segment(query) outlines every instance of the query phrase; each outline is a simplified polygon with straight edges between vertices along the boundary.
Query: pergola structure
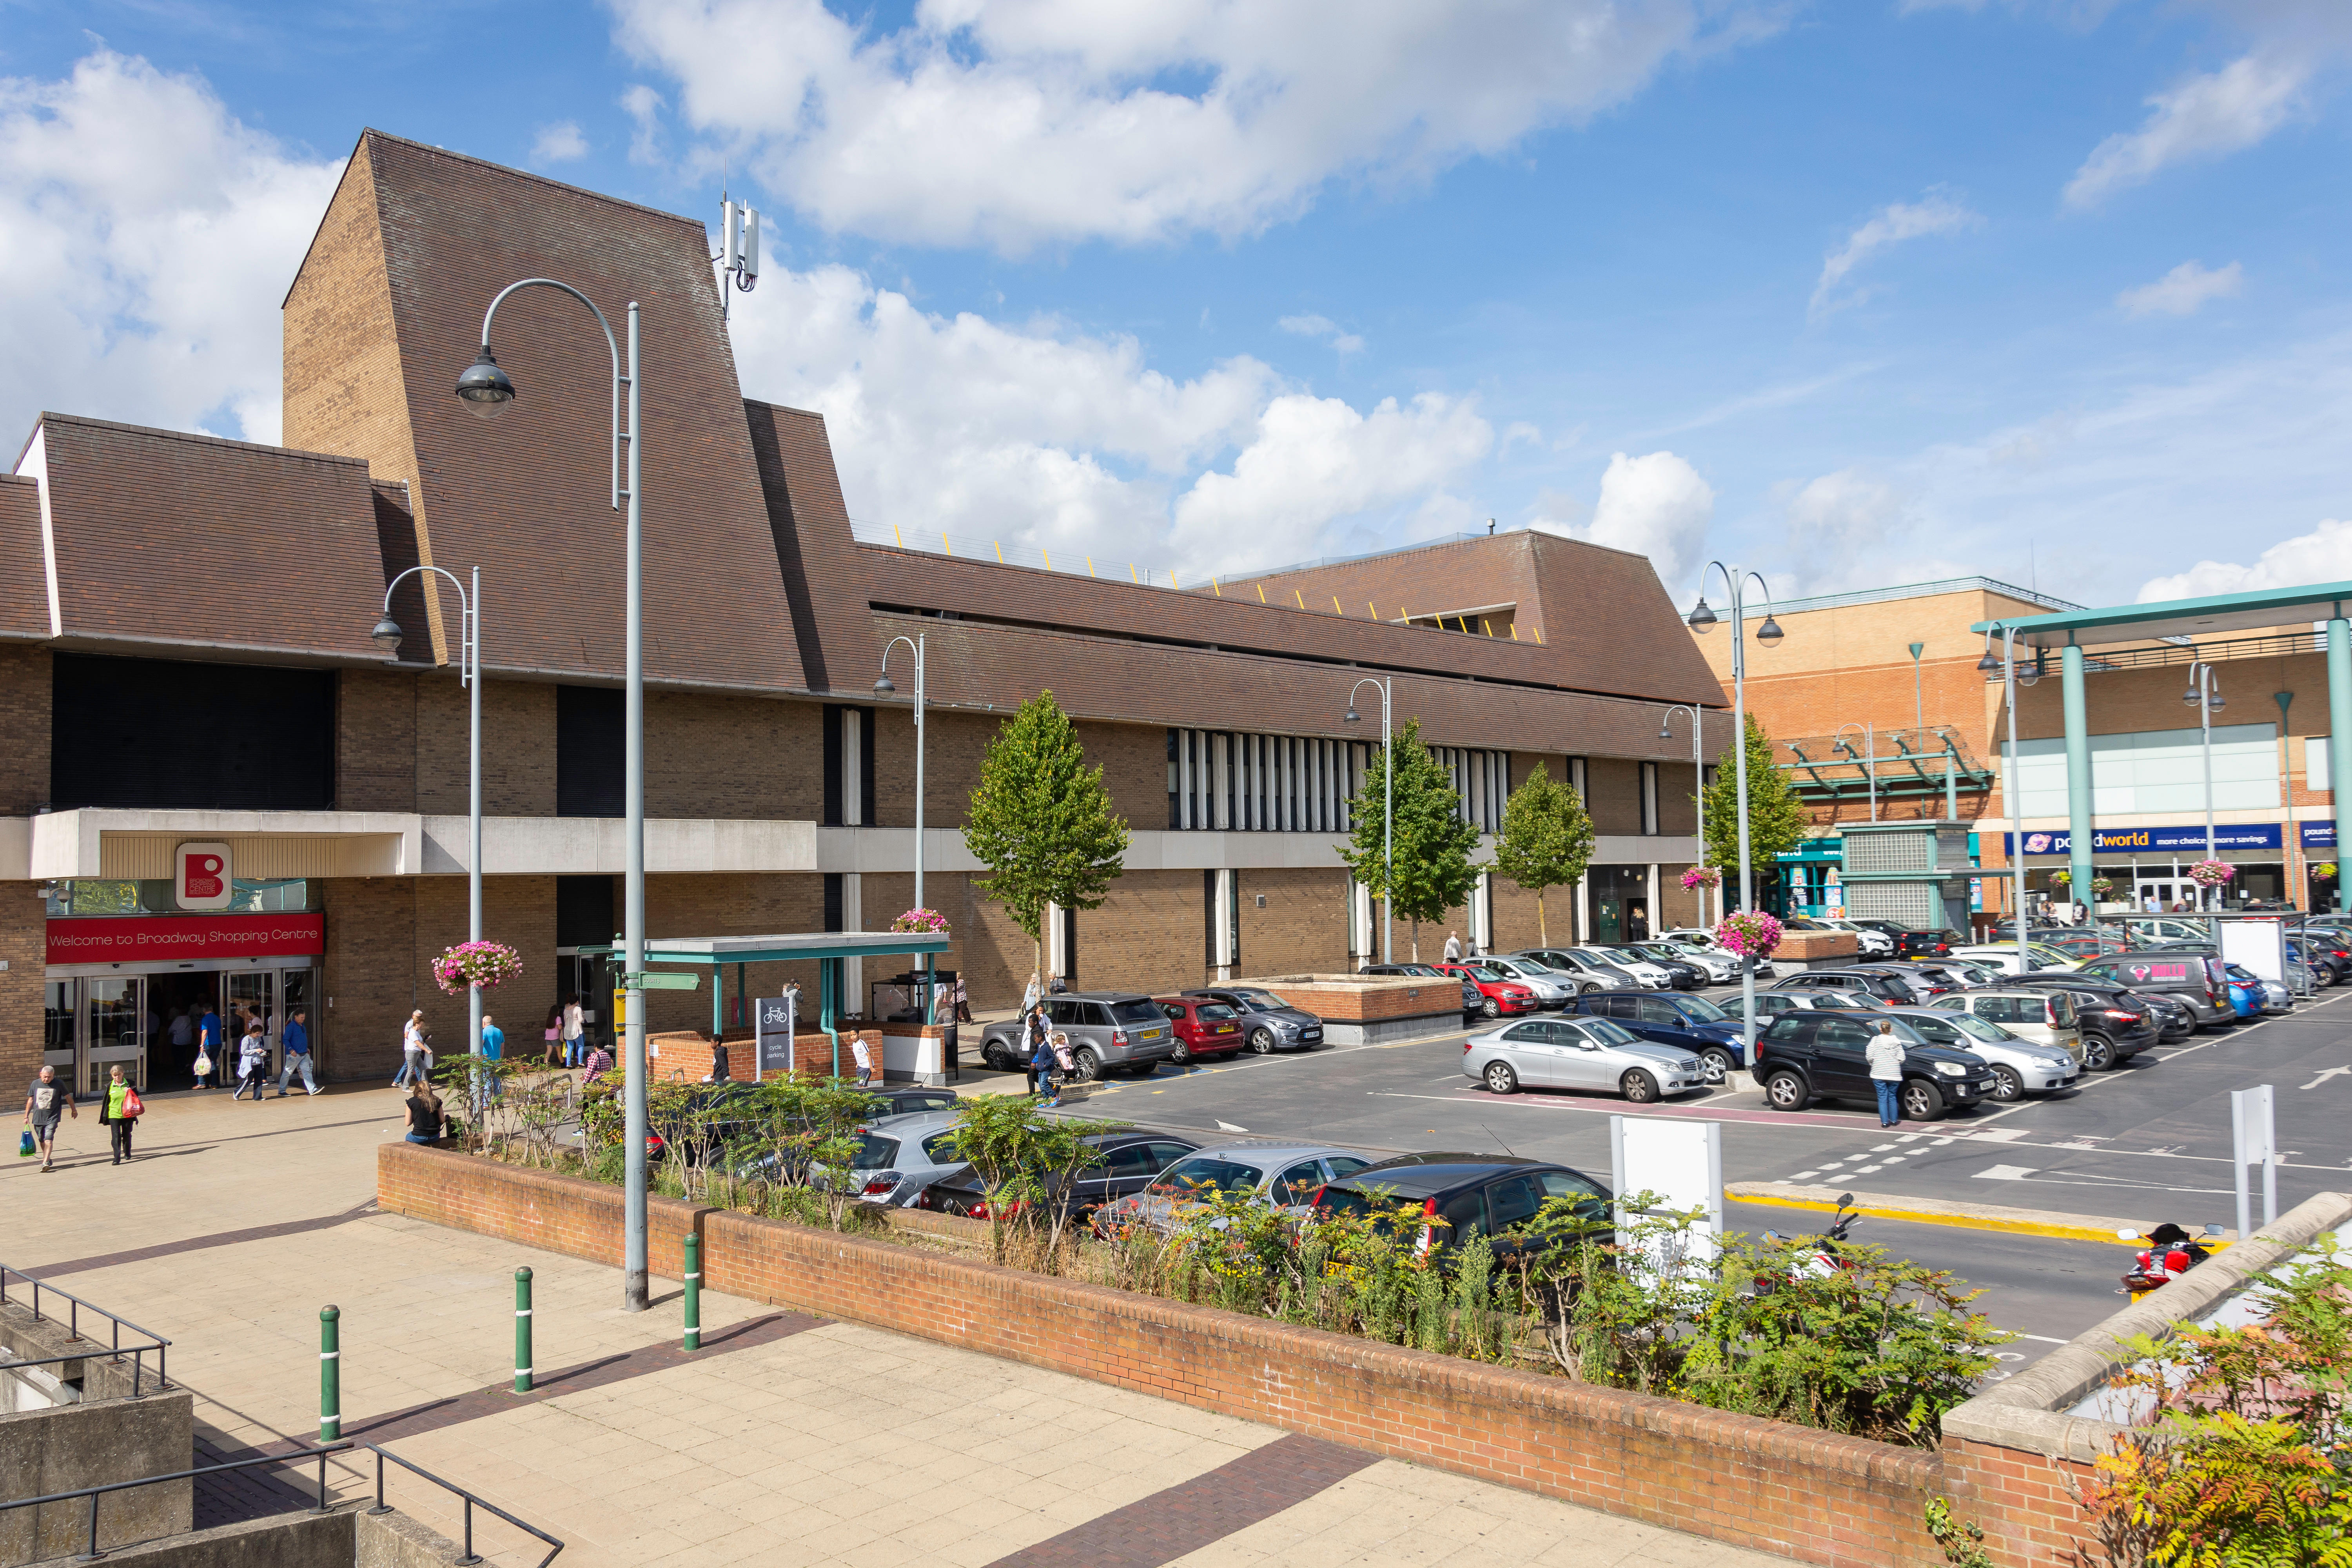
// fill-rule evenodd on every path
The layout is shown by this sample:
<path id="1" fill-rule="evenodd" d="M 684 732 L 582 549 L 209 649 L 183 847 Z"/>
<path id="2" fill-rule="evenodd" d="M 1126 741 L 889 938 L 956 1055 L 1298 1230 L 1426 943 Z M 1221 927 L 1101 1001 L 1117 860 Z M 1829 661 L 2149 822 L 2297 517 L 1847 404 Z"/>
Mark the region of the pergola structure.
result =
<path id="1" fill-rule="evenodd" d="M 844 959 L 929 954 L 949 951 L 953 942 L 946 932 L 828 932 L 647 940 L 646 957 L 646 965 L 675 965 L 709 969 L 712 980 L 712 1034 L 715 1040 L 723 1034 L 723 969 L 728 964 L 735 965 L 737 1000 L 748 1009 L 748 965 L 757 963 L 815 960 L 819 964 L 819 1005 L 817 1026 L 833 1042 L 835 1074 L 839 1071 L 839 1037 L 835 1020 L 844 1010 Z M 581 955 L 614 960 L 621 950 L 616 943 L 580 948 Z"/>
<path id="2" fill-rule="evenodd" d="M 2091 774 L 2084 675 L 2085 648 L 2150 640 L 2185 641 L 2231 631 L 2263 628 L 2305 619 L 2325 621 L 2331 727 L 2328 746 L 2337 845 L 2352 844 L 2344 781 L 2352 778 L 2352 626 L 2345 608 L 2352 600 L 2352 581 L 1979 622 L 1970 628 L 1991 636 L 2013 631 L 2017 643 L 2033 647 L 2042 660 L 2052 647 L 2060 650 L 2068 787 L 2072 887 L 2087 888 L 2094 875 Z M 2339 910 L 2348 909 L 2347 879 L 2338 879 L 2336 896 Z"/>

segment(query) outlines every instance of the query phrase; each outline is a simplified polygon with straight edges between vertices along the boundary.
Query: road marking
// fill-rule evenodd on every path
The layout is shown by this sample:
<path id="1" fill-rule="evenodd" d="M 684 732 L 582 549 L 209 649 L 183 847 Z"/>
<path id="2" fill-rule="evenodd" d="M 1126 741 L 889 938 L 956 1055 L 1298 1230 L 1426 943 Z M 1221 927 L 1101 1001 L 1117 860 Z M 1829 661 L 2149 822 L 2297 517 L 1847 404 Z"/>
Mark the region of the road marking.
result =
<path id="1" fill-rule="evenodd" d="M 1894 1149 L 1897 1146 L 1892 1142 L 1874 1146 L 1871 1152 L 1884 1152 Z"/>
<path id="2" fill-rule="evenodd" d="M 2037 1168 L 1999 1164 L 1973 1173 L 1977 1179 L 1988 1179 L 2019 1181 L 2029 1179 Z"/>
<path id="3" fill-rule="evenodd" d="M 2301 1086 L 2298 1092 L 2315 1089 L 2328 1079 L 2339 1076 L 2352 1075 L 2352 1066 L 2338 1066 L 2322 1071 L 2312 1080 Z"/>
<path id="4" fill-rule="evenodd" d="M 2011 1331 L 2014 1338 L 2045 1343 L 2063 1345 L 2073 1342 L 2072 1341 Z"/>

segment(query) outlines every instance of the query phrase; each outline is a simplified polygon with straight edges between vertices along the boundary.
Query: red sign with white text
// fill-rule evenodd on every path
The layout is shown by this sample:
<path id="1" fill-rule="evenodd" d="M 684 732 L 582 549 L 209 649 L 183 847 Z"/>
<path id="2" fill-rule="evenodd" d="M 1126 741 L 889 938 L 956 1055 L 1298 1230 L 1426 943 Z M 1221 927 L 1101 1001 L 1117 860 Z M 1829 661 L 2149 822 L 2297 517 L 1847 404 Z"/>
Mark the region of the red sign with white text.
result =
<path id="1" fill-rule="evenodd" d="M 324 952 L 324 918 L 322 912 L 175 917 L 100 917 L 53 919 L 47 921 L 47 963 L 51 965 L 141 962 L 170 963 L 227 958 L 318 955 Z"/>

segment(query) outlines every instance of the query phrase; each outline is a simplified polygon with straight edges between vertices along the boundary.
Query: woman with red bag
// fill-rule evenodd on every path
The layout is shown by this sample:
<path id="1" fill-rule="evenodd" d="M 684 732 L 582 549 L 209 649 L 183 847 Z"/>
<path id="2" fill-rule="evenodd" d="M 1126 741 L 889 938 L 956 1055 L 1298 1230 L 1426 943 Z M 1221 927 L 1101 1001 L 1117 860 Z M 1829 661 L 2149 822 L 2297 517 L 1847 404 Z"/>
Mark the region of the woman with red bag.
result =
<path id="1" fill-rule="evenodd" d="M 112 1067 L 100 1121 L 110 1126 L 114 1165 L 127 1163 L 131 1157 L 131 1134 L 136 1119 L 143 1113 L 143 1103 L 135 1088 L 127 1081 L 121 1065 Z"/>

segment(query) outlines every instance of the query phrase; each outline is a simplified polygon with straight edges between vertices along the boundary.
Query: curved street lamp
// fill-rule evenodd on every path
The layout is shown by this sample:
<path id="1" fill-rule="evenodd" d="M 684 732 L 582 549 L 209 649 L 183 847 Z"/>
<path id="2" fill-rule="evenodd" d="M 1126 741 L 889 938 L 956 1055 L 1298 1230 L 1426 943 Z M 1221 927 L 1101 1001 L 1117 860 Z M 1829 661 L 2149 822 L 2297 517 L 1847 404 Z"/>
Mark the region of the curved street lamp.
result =
<path id="1" fill-rule="evenodd" d="M 1671 718 L 1677 711 L 1688 713 L 1692 717 L 1695 795 L 1696 805 L 1696 836 L 1699 847 L 1699 864 L 1703 868 L 1706 863 L 1706 847 L 1705 837 L 1705 785 L 1701 751 L 1702 715 L 1694 705 L 1675 704 L 1667 708 L 1663 714 L 1658 737 L 1662 741 L 1671 739 Z M 1706 925 L 1706 896 L 1703 884 L 1698 889 L 1700 923 Z M 1717 902 L 1719 920 L 1722 907 L 1722 895 L 1718 889 Z"/>
<path id="2" fill-rule="evenodd" d="M 2017 689 L 2020 685 L 2032 685 L 2033 677 L 2021 675 L 2016 659 L 2016 626 L 2009 623 L 1996 623 L 1986 634 L 1985 649 L 1976 668 L 1982 673 L 2002 672 L 2005 685 L 2004 705 L 2007 710 L 2008 754 L 2003 784 L 2011 820 L 2009 850 L 2012 877 L 2012 906 L 2020 973 L 2030 972 L 2025 905 L 2025 842 L 2022 827 L 2022 791 L 2018 787 Z M 2001 655 L 1995 656 L 1990 641 L 1996 631 L 2003 637 Z"/>
<path id="3" fill-rule="evenodd" d="M 553 279 L 531 278 L 512 282 L 494 298 L 485 313 L 478 355 L 459 377 L 454 392 L 476 416 L 494 420 L 518 395 L 519 389 L 497 362 L 489 345 L 492 323 L 499 307 L 516 291 L 531 287 L 553 288 L 587 306 L 605 338 L 613 364 L 611 505 L 618 510 L 625 500 L 625 908 L 622 985 L 625 993 L 625 1310 L 642 1311 L 648 1307 L 646 1040 L 644 994 L 646 896 L 644 805 L 644 697 L 643 667 L 639 304 L 632 300 L 626 310 L 627 364 L 602 310 L 580 289 Z"/>
<path id="4" fill-rule="evenodd" d="M 1354 705 L 1356 693 L 1368 684 L 1376 688 L 1381 694 L 1381 738 L 1384 785 L 1383 821 L 1383 864 L 1381 961 L 1384 965 L 1392 963 L 1393 831 L 1392 809 L 1394 761 L 1391 740 L 1392 679 L 1363 678 L 1351 688 L 1343 721 L 1351 724 L 1360 722 L 1360 715 Z"/>
<path id="5" fill-rule="evenodd" d="M 2218 691 L 2215 668 L 2210 662 L 2199 659 L 2190 666 L 2190 686 L 2182 698 L 2185 704 L 2199 709 L 2202 748 L 2205 813 L 2205 858 L 2210 861 L 2217 858 L 2214 820 L 2215 810 L 2210 732 L 2212 714 L 2226 708 L 2226 700 Z M 2218 898 L 2218 890 L 2200 888 L 2200 907 L 2203 907 L 2209 896 Z"/>
<path id="6" fill-rule="evenodd" d="M 1702 571 L 1702 591 L 1695 607 L 1685 618 L 1692 629 L 1705 635 L 1720 622 L 1703 596 L 1708 573 L 1721 573 L 1728 593 L 1733 633 L 1730 659 L 1734 689 L 1733 711 L 1737 834 L 1742 911 L 1753 913 L 1753 875 L 1749 861 L 1749 818 L 1744 700 L 1746 587 L 1751 580 L 1765 595 L 1766 616 L 1755 634 L 1756 640 L 1768 647 L 1778 644 L 1785 635 L 1774 617 L 1769 584 L 1753 571 L 1711 560 Z M 1742 974 L 1744 1058 L 1752 1064 L 1756 1034 L 1753 955 L 1742 958 Z"/>

